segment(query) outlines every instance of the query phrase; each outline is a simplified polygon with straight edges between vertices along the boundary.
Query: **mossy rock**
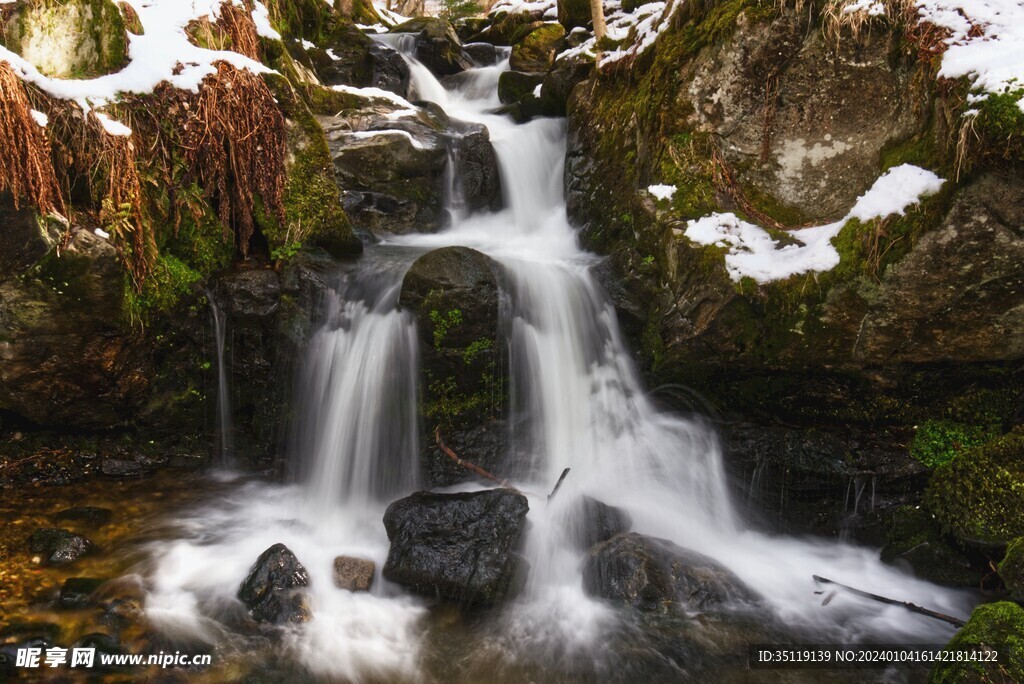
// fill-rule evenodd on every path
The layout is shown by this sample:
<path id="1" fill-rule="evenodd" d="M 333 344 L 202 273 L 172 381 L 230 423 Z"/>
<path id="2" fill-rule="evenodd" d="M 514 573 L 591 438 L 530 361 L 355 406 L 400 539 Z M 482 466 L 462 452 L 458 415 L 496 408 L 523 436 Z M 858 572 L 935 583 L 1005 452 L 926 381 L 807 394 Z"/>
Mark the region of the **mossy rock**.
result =
<path id="1" fill-rule="evenodd" d="M 951 586 L 973 587 L 979 584 L 982 574 L 973 567 L 967 555 L 943 538 L 940 527 L 929 513 L 917 507 L 903 506 L 889 514 L 886 523 L 886 543 L 881 552 L 882 561 L 889 563 L 909 565 L 915 575 L 936 583 Z"/>
<path id="2" fill-rule="evenodd" d="M 998 567 L 999 574 L 1011 596 L 1015 601 L 1024 603 L 1024 537 L 1017 537 L 1008 547 L 1005 555 Z"/>
<path id="3" fill-rule="evenodd" d="M 983 546 L 1003 546 L 1024 534 L 1024 428 L 1018 427 L 1014 431 L 956 455 L 950 462 L 936 469 L 926 492 L 926 502 L 945 529 L 962 541 Z"/>
<path id="4" fill-rule="evenodd" d="M 567 30 L 577 27 L 586 27 L 592 20 L 589 0 L 561 0 L 557 5 L 557 17 L 560 24 Z M 630 11 L 625 6 L 625 1 L 622 8 Z"/>
<path id="5" fill-rule="evenodd" d="M 1012 602 L 998 602 L 979 606 L 973 612 L 968 622 L 947 645 L 947 649 L 990 647 L 998 649 L 998 662 L 958 662 L 954 660 L 937 665 L 932 671 L 929 678 L 930 684 L 957 684 L 969 682 L 1024 682 L 1024 608 Z"/>
<path id="6" fill-rule="evenodd" d="M 48 76 L 59 78 L 91 78 L 120 70 L 128 59 L 128 36 L 124 18 L 118 6 L 110 0 L 37 0 L 30 3 L 19 4 L 0 30 L 0 43 L 23 57 Z"/>
<path id="7" fill-rule="evenodd" d="M 536 28 L 532 31 L 520 42 L 513 47 L 510 59 L 510 66 L 513 70 L 536 73 L 546 73 L 554 63 L 555 57 L 562 47 L 566 33 L 565 29 L 561 24 L 553 23 L 547 23 Z"/>
<path id="8" fill-rule="evenodd" d="M 504 104 L 510 104 L 520 101 L 523 97 L 532 95 L 536 87 L 542 83 L 544 77 L 540 74 L 526 73 L 511 70 L 502 72 L 499 77 L 498 86 L 499 100 Z"/>
<path id="9" fill-rule="evenodd" d="M 919 426 L 910 447 L 911 456 L 927 467 L 936 467 L 948 463 L 961 451 L 982 445 L 992 436 L 990 429 L 982 426 L 970 425 L 947 420 L 927 420 Z"/>

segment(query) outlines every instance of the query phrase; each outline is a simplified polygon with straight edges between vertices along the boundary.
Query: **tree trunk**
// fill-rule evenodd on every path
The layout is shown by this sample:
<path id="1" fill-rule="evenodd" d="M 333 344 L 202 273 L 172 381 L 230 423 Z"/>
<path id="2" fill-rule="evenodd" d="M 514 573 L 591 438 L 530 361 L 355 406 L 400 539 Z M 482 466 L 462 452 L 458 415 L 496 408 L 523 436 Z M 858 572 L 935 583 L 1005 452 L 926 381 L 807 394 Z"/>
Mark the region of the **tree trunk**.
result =
<path id="1" fill-rule="evenodd" d="M 595 39 L 599 41 L 604 37 L 607 31 L 603 8 L 603 4 L 602 0 L 590 0 L 590 5 L 593 24 L 593 30 Z"/>

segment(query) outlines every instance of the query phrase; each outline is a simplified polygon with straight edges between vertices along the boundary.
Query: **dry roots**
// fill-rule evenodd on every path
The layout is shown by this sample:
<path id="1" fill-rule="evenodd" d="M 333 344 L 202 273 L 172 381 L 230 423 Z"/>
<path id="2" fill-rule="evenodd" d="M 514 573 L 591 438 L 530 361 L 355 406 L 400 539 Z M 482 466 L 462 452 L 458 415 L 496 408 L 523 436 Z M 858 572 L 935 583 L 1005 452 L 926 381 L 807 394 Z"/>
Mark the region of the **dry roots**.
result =
<path id="1" fill-rule="evenodd" d="M 42 129 L 31 116 L 31 107 L 24 86 L 7 62 L 0 62 L 0 191 L 8 191 L 12 196 L 16 207 L 23 198 L 43 212 L 65 214 L 66 208 L 53 167 L 50 144 Z"/>

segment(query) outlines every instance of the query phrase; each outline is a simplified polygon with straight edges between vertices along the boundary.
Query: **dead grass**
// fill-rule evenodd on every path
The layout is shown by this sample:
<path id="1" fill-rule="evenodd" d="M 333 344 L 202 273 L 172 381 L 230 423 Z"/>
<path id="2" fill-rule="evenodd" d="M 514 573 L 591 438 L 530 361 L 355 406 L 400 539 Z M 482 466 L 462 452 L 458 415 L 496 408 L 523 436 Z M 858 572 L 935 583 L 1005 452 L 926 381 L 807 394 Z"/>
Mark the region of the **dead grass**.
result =
<path id="1" fill-rule="evenodd" d="M 226 2 L 221 6 L 219 19 L 214 23 L 205 18 L 191 22 L 187 28 L 187 32 L 196 44 L 219 50 L 231 50 L 258 61 L 261 57 L 260 40 L 250 12 L 254 9 L 250 0 L 245 0 L 245 8 Z"/>
<path id="2" fill-rule="evenodd" d="M 0 191 L 7 191 L 12 195 L 16 208 L 24 198 L 42 212 L 66 215 L 67 209 L 53 165 L 50 143 L 43 128 L 36 123 L 31 114 L 32 108 L 24 85 L 7 62 L 0 62 Z"/>

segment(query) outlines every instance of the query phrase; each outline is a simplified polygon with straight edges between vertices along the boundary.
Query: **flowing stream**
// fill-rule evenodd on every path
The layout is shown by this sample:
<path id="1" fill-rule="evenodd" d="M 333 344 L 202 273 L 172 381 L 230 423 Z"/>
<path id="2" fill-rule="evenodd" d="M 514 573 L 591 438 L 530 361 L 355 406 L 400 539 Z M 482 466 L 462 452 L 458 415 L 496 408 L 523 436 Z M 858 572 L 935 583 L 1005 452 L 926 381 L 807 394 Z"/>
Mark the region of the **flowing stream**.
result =
<path id="1" fill-rule="evenodd" d="M 221 643 L 233 639 L 226 630 L 242 609 L 233 596 L 255 558 L 272 543 L 285 542 L 310 571 L 314 618 L 287 635 L 289 654 L 314 672 L 343 679 L 421 679 L 439 628 L 425 602 L 378 578 L 372 593 L 357 594 L 333 588 L 331 560 L 341 554 L 372 558 L 380 569 L 389 549 L 381 520 L 387 503 L 417 489 L 416 332 L 412 317 L 396 308 L 402 276 L 415 257 L 434 247 L 463 244 L 488 254 L 506 269 L 511 303 L 510 343 L 515 449 L 532 456 L 519 473 L 506 473 L 530 491 L 549 491 L 564 467 L 572 470 L 552 505 L 532 499 L 527 551 L 531 567 L 526 591 L 477 630 L 467 653 L 491 653 L 496 661 L 597 662 L 610 657 L 607 646 L 621 619 L 619 612 L 583 594 L 579 554 L 568 541 L 567 505 L 582 493 L 630 511 L 637 532 L 665 538 L 718 559 L 764 598 L 769 619 L 815 641 L 946 642 L 953 631 L 940 622 L 841 593 L 825 608 L 810 577 L 815 574 L 955 615 L 968 615 L 973 597 L 926 583 L 881 563 L 875 550 L 829 541 L 771 536 L 746 529 L 730 502 L 717 434 L 704 420 L 661 411 L 647 397 L 620 334 L 614 310 L 590 272 L 597 258 L 581 250 L 567 218 L 563 194 L 564 120 L 542 118 L 520 125 L 498 114 L 497 81 L 508 62 L 467 72 L 450 91 L 408 55 L 416 97 L 439 104 L 451 117 L 487 126 L 499 161 L 505 208 L 499 212 L 470 214 L 457 210 L 459 193 L 453 190 L 453 226 L 441 234 L 396 237 L 369 248 L 359 265 L 340 275 L 324 304 L 323 323 L 307 347 L 298 388 L 291 459 L 300 465 L 296 484 L 284 486 L 239 478 L 230 496 L 177 522 L 178 539 L 153 546 L 146 613 L 165 631 Z M 408 48 L 401 37 L 386 37 L 394 47 Z"/>

